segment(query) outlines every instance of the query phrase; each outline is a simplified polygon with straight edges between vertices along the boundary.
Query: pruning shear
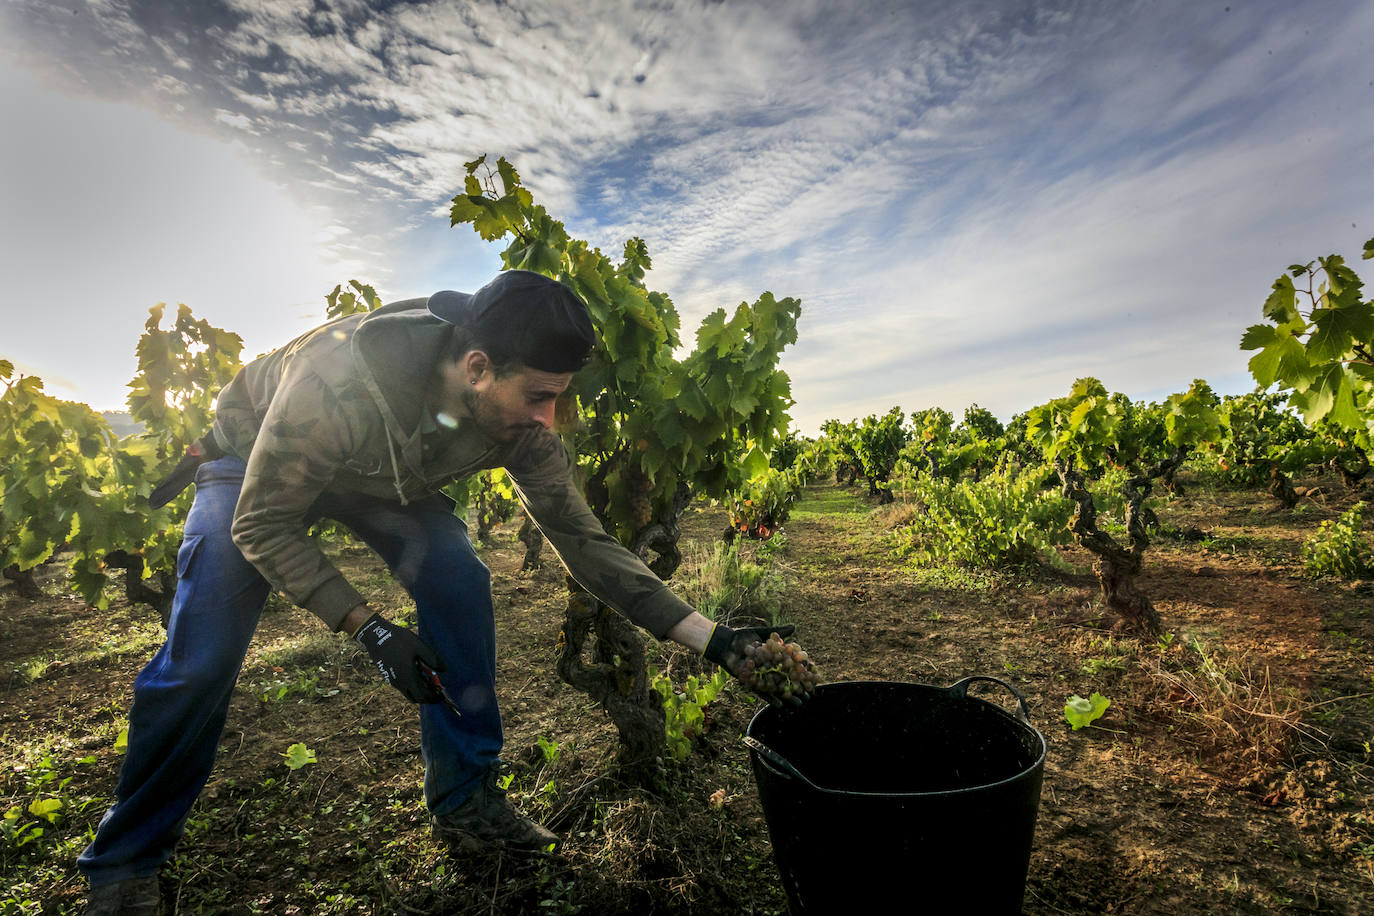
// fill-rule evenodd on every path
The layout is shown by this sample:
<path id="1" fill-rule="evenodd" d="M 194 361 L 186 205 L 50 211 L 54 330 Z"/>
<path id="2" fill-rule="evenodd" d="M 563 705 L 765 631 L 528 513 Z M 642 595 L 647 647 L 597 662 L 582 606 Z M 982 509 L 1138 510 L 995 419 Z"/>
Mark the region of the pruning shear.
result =
<path id="1" fill-rule="evenodd" d="M 436 671 L 422 661 L 417 660 L 416 665 L 421 674 L 446 706 L 453 712 L 455 716 L 461 717 L 461 713 L 454 701 L 443 686 Z"/>

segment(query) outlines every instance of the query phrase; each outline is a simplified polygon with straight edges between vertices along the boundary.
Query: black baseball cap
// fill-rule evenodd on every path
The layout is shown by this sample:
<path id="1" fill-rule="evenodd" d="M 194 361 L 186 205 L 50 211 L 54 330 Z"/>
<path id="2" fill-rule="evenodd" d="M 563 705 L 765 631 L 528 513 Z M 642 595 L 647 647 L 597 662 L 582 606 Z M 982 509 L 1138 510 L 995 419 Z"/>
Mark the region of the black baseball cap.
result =
<path id="1" fill-rule="evenodd" d="M 585 364 L 597 339 L 586 304 L 566 285 L 536 272 L 513 269 L 503 272 L 472 294 L 453 291 L 440 291 L 428 297 L 428 310 L 438 318 L 472 332 L 475 342 L 499 363 L 512 360 L 538 370 L 557 373 L 575 372 Z"/>

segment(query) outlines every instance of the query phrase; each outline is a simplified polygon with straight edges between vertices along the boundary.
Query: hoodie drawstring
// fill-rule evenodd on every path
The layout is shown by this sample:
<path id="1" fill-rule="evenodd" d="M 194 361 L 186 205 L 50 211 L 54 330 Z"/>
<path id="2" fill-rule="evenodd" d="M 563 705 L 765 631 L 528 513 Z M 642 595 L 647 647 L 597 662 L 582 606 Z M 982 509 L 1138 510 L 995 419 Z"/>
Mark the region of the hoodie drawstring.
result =
<path id="1" fill-rule="evenodd" d="M 389 430 L 385 432 L 394 478 L 394 486 L 398 495 L 401 505 L 408 505 L 408 500 L 404 493 L 401 481 L 401 477 L 393 440 Z"/>

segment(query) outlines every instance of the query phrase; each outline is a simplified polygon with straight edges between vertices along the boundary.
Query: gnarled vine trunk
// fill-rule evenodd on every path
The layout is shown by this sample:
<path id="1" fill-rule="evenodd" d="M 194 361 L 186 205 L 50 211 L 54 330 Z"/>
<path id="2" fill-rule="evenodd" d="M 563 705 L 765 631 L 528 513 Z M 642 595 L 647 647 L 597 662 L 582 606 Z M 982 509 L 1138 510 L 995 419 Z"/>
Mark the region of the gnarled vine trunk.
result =
<path id="1" fill-rule="evenodd" d="M 1269 494 L 1279 500 L 1284 509 L 1292 509 L 1298 502 L 1299 496 L 1294 487 L 1290 478 L 1281 470 L 1277 464 L 1271 464 L 1269 472 L 1270 479 L 1269 488 Z"/>
<path id="2" fill-rule="evenodd" d="M 556 669 L 561 679 L 576 689 L 589 695 L 607 711 L 619 734 L 618 760 L 629 778 L 646 781 L 652 776 L 654 760 L 663 754 L 666 743 L 666 725 L 660 698 L 648 683 L 645 638 L 634 625 L 568 578 L 569 593 L 563 626 L 559 637 Z M 590 648 L 590 660 L 583 660 L 588 638 L 594 634 L 595 639 Z"/>
<path id="3" fill-rule="evenodd" d="M 886 505 L 894 502 L 894 497 L 889 486 L 888 488 L 886 478 L 880 480 L 874 477 L 869 477 L 869 495 L 876 498 L 879 505 Z"/>
<path id="4" fill-rule="evenodd" d="M 486 486 L 481 486 L 479 490 L 475 501 L 478 541 L 489 545 L 494 528 L 502 522 L 499 507 L 495 505 L 496 498 L 488 490 Z"/>
<path id="5" fill-rule="evenodd" d="M 608 713 L 619 734 L 617 757 L 627 779 L 648 783 L 656 776 L 655 760 L 663 755 L 667 740 L 664 713 L 660 696 L 650 687 L 644 635 L 635 625 L 587 592 L 570 577 L 566 579 L 569 592 L 562 631 L 559 638 L 556 668 L 561 679 L 599 703 Z M 667 580 L 683 560 L 678 543 L 681 533 L 677 520 L 691 501 L 691 491 L 685 483 L 679 483 L 671 505 L 637 533 L 631 548 L 658 577 Z M 592 497 L 601 494 L 602 478 L 592 477 L 587 489 Z M 604 502 L 588 502 L 594 509 Z"/>
<path id="6" fill-rule="evenodd" d="M 544 538 L 530 516 L 526 514 L 518 536 L 519 541 L 524 544 L 526 549 L 521 569 L 526 572 L 539 568 L 542 564 L 541 554 Z"/>
<path id="7" fill-rule="evenodd" d="M 140 555 L 120 550 L 106 555 L 103 562 L 108 566 L 125 570 L 124 582 L 126 596 L 131 603 L 148 605 L 158 612 L 164 629 L 168 627 L 177 585 L 176 576 L 166 571 L 157 571 L 156 576 L 160 589 L 153 588 L 143 576 L 144 560 Z"/>
<path id="8" fill-rule="evenodd" d="M 666 581 L 672 576 L 682 561 L 682 556 L 678 543 L 682 534 L 677 521 L 691 500 L 691 492 L 685 483 L 679 483 L 670 508 L 662 513 L 648 525 L 636 534 L 631 550 L 660 578 Z M 657 555 L 652 560 L 649 556 L 651 551 Z"/>
<path id="9" fill-rule="evenodd" d="M 1109 612 L 1118 615 L 1126 629 L 1155 636 L 1163 632 L 1162 622 L 1150 599 L 1136 588 L 1135 580 L 1141 570 L 1143 553 L 1149 546 L 1146 515 L 1141 508 L 1151 489 L 1151 476 L 1141 475 L 1132 478 L 1124 485 L 1127 497 L 1126 522 L 1130 547 L 1124 547 L 1108 534 L 1097 528 L 1096 509 L 1081 472 L 1068 462 L 1057 461 L 1056 466 L 1062 485 L 1062 494 L 1076 504 L 1070 527 L 1078 543 L 1095 555 L 1094 571 L 1102 591 L 1103 602 Z"/>
<path id="10" fill-rule="evenodd" d="M 1368 454 L 1362 449 L 1355 446 L 1353 458 L 1338 455 L 1329 460 L 1330 467 L 1341 475 L 1345 487 L 1349 490 L 1359 489 L 1363 484 L 1363 479 L 1368 473 L 1371 466 Z"/>
<path id="11" fill-rule="evenodd" d="M 38 599 L 42 593 L 36 581 L 33 568 L 20 570 L 17 564 L 13 564 L 0 571 L 0 575 L 13 582 L 16 590 L 19 595 L 27 599 Z"/>

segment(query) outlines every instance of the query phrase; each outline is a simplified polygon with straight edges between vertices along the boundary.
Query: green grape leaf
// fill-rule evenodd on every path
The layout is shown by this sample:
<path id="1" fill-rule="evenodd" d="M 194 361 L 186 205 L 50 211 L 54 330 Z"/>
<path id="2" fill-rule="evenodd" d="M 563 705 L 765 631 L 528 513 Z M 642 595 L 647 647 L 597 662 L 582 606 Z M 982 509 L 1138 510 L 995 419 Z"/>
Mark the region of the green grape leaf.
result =
<path id="1" fill-rule="evenodd" d="M 1094 691 L 1087 700 L 1075 694 L 1070 697 L 1066 704 L 1064 712 L 1066 720 L 1071 726 L 1073 730 L 1078 730 L 1089 725 L 1102 716 L 1111 704 L 1111 700 Z"/>
<path id="2" fill-rule="evenodd" d="M 1341 364 L 1332 364 L 1322 369 L 1306 393 L 1308 397 L 1299 399 L 1306 421 L 1310 425 L 1327 418 L 1340 428 L 1356 430 L 1364 427 L 1364 422 L 1355 404 L 1352 377 Z"/>
<path id="3" fill-rule="evenodd" d="M 523 237 L 517 237 L 502 255 L 507 267 L 551 275 L 558 273 L 562 257 L 561 251 L 549 243 L 541 236 L 531 234 Z"/>
<path id="4" fill-rule="evenodd" d="M 471 223 L 482 239 L 492 241 L 500 238 L 505 235 L 509 227 L 508 223 L 496 210 L 491 200 L 479 195 L 458 195 L 453 198 L 450 214 L 451 225 L 455 226 L 463 222 Z"/>
<path id="5" fill-rule="evenodd" d="M 1368 342 L 1374 335 L 1374 303 L 1360 303 L 1356 301 L 1337 308 L 1324 308 L 1314 310 L 1312 317 L 1316 327 L 1308 341 L 1307 352 L 1310 359 L 1317 362 L 1341 359 L 1349 352 L 1354 344 Z"/>
<path id="6" fill-rule="evenodd" d="M 27 810 L 32 815 L 52 823 L 56 823 L 64 806 L 62 800 L 58 798 L 36 800 L 29 804 Z"/>
<path id="7" fill-rule="evenodd" d="M 1300 319 L 1296 306 L 1294 285 L 1291 278 L 1286 275 L 1281 275 L 1273 284 L 1273 291 L 1263 305 L 1263 315 L 1279 324 L 1284 324 Z"/>
<path id="8" fill-rule="evenodd" d="M 1302 389 L 1306 388 L 1311 379 L 1311 368 L 1305 348 L 1294 336 L 1294 330 L 1302 331 L 1301 327 L 1282 325 L 1277 328 L 1265 326 L 1253 326 L 1246 334 L 1242 341 L 1242 349 L 1261 349 L 1249 362 L 1250 371 L 1261 387 L 1267 387 L 1278 380 L 1285 385 Z"/>
<path id="9" fill-rule="evenodd" d="M 746 417 L 751 414 L 758 405 L 760 400 L 757 394 L 746 388 L 739 388 L 732 396 L 729 402 L 730 407 L 737 413 Z"/>
<path id="10" fill-rule="evenodd" d="M 497 169 L 502 181 L 504 193 L 508 195 L 515 193 L 520 186 L 520 179 L 518 174 L 514 167 L 510 164 L 506 158 L 500 157 L 498 160 Z"/>
<path id="11" fill-rule="evenodd" d="M 743 463 L 743 471 L 746 478 L 756 477 L 764 473 L 768 468 L 768 455 L 756 445 L 746 456 Z"/>
<path id="12" fill-rule="evenodd" d="M 1273 326 L 1261 324 L 1250 326 L 1243 335 L 1240 345 L 1241 350 L 1261 350 L 1275 342 L 1278 338 L 1278 332 Z"/>
<path id="13" fill-rule="evenodd" d="M 54 544 L 46 535 L 27 527 L 20 529 L 18 541 L 13 558 L 21 570 L 31 569 L 47 560 L 53 553 Z"/>
<path id="14" fill-rule="evenodd" d="M 305 744 L 298 742 L 290 745 L 282 755 L 286 759 L 286 764 L 292 771 L 297 770 L 309 764 L 317 763 L 315 750 L 308 748 Z"/>
<path id="15" fill-rule="evenodd" d="M 573 275 L 577 287 L 585 299 L 594 299 L 601 303 L 611 302 L 612 298 L 599 271 L 600 265 L 598 257 L 584 249 L 571 252 Z M 628 306 L 624 301 L 615 303 L 623 309 Z"/>

